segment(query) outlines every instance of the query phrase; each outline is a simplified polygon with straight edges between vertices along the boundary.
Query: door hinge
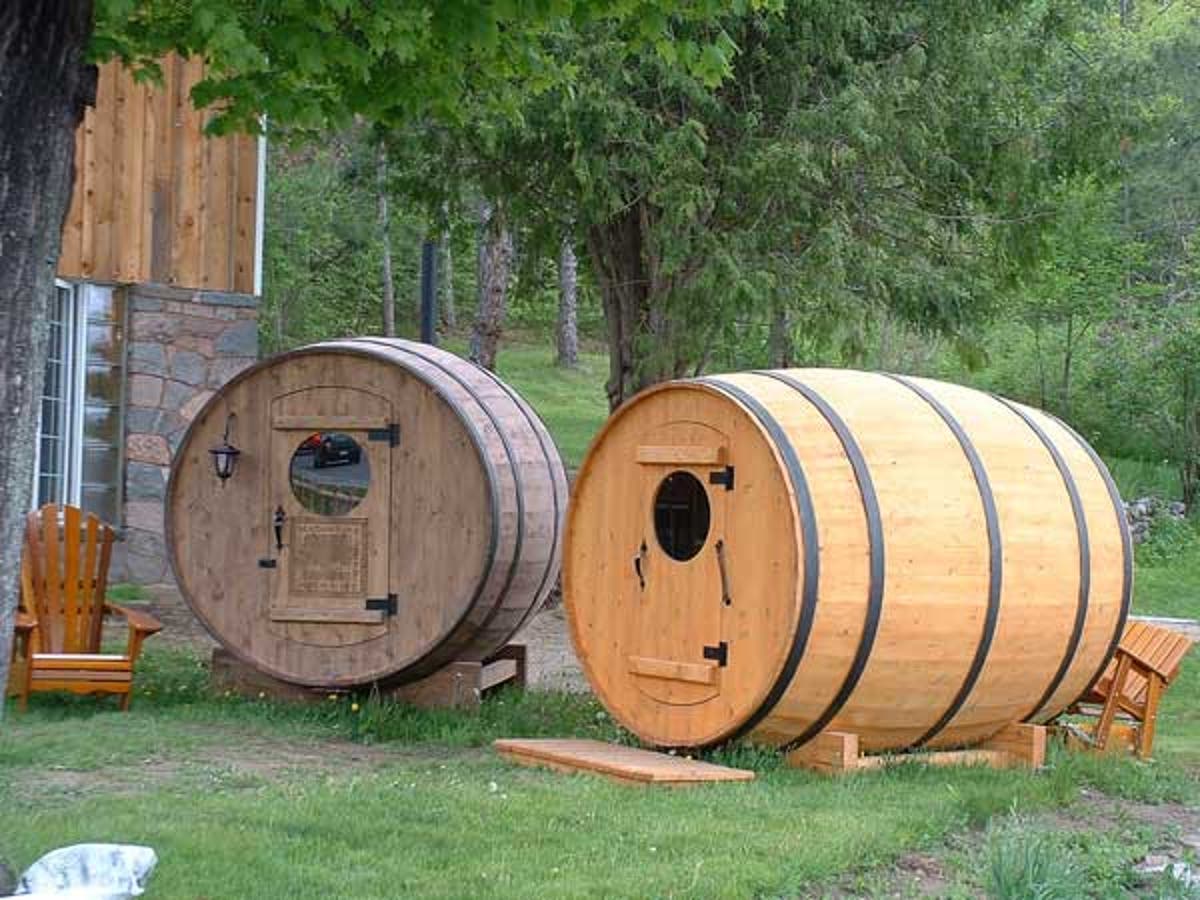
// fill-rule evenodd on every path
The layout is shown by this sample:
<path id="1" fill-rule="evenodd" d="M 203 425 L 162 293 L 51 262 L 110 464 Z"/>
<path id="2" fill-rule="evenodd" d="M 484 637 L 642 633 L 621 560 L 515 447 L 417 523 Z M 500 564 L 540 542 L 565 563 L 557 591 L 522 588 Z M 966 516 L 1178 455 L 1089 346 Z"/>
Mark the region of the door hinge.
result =
<path id="1" fill-rule="evenodd" d="M 735 470 L 732 465 L 728 465 L 721 471 L 709 473 L 709 483 L 716 485 L 723 485 L 725 489 L 730 491 L 734 489 L 735 474 Z"/>
<path id="2" fill-rule="evenodd" d="M 383 611 L 386 615 L 391 616 L 396 615 L 397 609 L 397 595 L 393 593 L 389 593 L 386 598 L 370 598 L 365 601 L 365 608 L 368 610 L 374 610 Z"/>
<path id="3" fill-rule="evenodd" d="M 367 433 L 368 440 L 373 441 L 383 441 L 388 443 L 392 447 L 398 446 L 400 442 L 400 427 L 398 423 L 390 423 L 382 428 L 374 429 L 369 429 Z"/>
<path id="4" fill-rule="evenodd" d="M 714 646 L 705 646 L 703 649 L 703 659 L 712 660 L 717 662 L 719 667 L 726 667 L 728 659 L 728 643 L 722 640 L 720 643 Z"/>
<path id="5" fill-rule="evenodd" d="M 277 560 L 272 558 L 262 558 L 258 560 L 258 567 L 265 569 L 273 569 L 277 568 Z"/>

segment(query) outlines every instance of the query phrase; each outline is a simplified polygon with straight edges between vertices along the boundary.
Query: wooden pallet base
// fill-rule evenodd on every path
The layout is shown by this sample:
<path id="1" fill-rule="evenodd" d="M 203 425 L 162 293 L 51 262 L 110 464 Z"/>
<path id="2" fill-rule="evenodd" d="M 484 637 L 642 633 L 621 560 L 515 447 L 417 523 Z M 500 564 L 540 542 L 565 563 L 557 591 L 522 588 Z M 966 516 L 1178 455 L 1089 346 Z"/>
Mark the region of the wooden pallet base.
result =
<path id="1" fill-rule="evenodd" d="M 754 780 L 753 771 L 735 769 L 657 752 L 591 740 L 563 739 L 505 739 L 494 741 L 493 746 L 502 757 L 518 764 L 545 768 L 568 773 L 585 773 L 605 776 L 620 783 L 640 786 L 649 785 L 690 786 L 705 783 Z"/>
<path id="2" fill-rule="evenodd" d="M 1041 768 L 1045 762 L 1046 726 L 1014 723 L 975 749 L 867 756 L 860 753 L 858 735 L 845 732 L 823 732 L 801 747 L 790 752 L 785 759 L 788 765 L 831 774 L 868 770 L 908 762 L 940 766 L 963 765 L 986 765 L 994 768 L 1025 767 L 1033 769 Z"/>
<path id="3" fill-rule="evenodd" d="M 489 691 L 502 685 L 513 684 L 523 688 L 526 682 L 526 647 L 520 644 L 512 644 L 503 648 L 492 658 L 483 662 L 467 661 L 451 663 L 428 677 L 414 682 L 379 689 L 382 697 L 420 708 L 478 709 L 483 696 Z M 353 689 L 300 686 L 276 679 L 248 665 L 223 648 L 217 648 L 212 653 L 211 682 L 213 690 L 219 693 L 229 692 L 251 698 L 262 697 L 295 702 L 318 702 L 327 700 L 330 695 L 344 695 L 354 693 Z"/>
<path id="4" fill-rule="evenodd" d="M 1141 735 L 1140 726 L 1128 723 L 1116 722 L 1111 725 L 1108 738 L 1103 748 L 1097 747 L 1091 738 L 1092 727 L 1077 723 L 1072 723 L 1072 727 L 1067 727 L 1066 723 L 1057 723 L 1047 726 L 1051 736 L 1062 741 L 1067 748 L 1073 751 L 1082 751 L 1122 755 L 1137 754 Z"/>

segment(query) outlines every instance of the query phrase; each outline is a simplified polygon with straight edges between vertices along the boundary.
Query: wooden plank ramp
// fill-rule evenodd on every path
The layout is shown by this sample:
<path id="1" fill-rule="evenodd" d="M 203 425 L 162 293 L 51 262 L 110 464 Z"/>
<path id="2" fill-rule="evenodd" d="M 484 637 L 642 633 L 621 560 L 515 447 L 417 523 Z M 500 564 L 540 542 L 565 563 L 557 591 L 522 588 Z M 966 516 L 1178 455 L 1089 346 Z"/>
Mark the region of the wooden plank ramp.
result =
<path id="1" fill-rule="evenodd" d="M 592 740 L 574 739 L 502 739 L 494 741 L 493 747 L 503 757 L 518 764 L 541 767 L 563 772 L 599 774 L 625 784 L 647 785 L 688 786 L 706 783 L 754 780 L 754 771 L 736 769 L 658 752 Z"/>

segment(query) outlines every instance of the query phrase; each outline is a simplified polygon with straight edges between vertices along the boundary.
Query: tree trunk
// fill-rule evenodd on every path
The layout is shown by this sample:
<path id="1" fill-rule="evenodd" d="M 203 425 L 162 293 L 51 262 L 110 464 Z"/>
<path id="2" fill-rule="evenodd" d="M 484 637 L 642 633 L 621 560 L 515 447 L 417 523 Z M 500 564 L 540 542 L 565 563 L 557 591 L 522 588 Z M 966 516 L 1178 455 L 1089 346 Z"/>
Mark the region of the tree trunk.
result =
<path id="1" fill-rule="evenodd" d="M 768 342 L 769 365 L 773 368 L 790 368 L 794 363 L 794 345 L 791 333 L 791 324 L 787 309 L 782 304 L 777 304 L 773 310 L 769 329 Z"/>
<path id="2" fill-rule="evenodd" d="M 485 200 L 479 204 L 480 228 L 478 259 L 478 308 L 471 341 L 470 359 L 488 370 L 494 370 L 506 310 L 507 290 L 513 258 L 513 242 L 506 225 L 503 207 Z"/>
<path id="3" fill-rule="evenodd" d="M 92 0 L 8 0 L 0 6 L 0 433 L 5 434 L 5 450 L 0 455 L 0 691 L 7 682 L 16 605 L 25 513 L 30 507 L 39 399 L 42 389 L 47 347 L 47 304 L 52 293 L 64 221 L 69 204 L 74 170 L 74 134 L 87 105 L 95 104 L 96 68 L 83 62 L 92 27 Z"/>
<path id="4" fill-rule="evenodd" d="M 442 285 L 442 295 L 440 307 L 441 320 L 445 329 L 452 331 L 457 328 L 457 317 L 455 301 L 453 277 L 453 264 L 452 235 L 450 225 L 448 205 L 443 204 L 442 217 L 443 218 L 440 245 Z"/>
<path id="5" fill-rule="evenodd" d="M 1063 418 L 1069 421 L 1072 413 L 1071 400 L 1071 389 L 1072 367 L 1076 341 L 1074 323 L 1074 316 L 1068 316 L 1062 372 L 1062 387 L 1061 414 Z"/>
<path id="6" fill-rule="evenodd" d="M 386 147 L 381 140 L 378 148 L 377 163 L 377 190 L 378 224 L 382 246 L 383 318 L 383 330 L 386 337 L 395 337 L 395 298 L 392 257 L 390 237 L 387 180 L 387 170 L 388 164 Z"/>
<path id="7" fill-rule="evenodd" d="M 559 269 L 559 298 L 557 328 L 557 365 L 568 368 L 576 368 L 578 364 L 577 301 L 577 261 L 572 240 L 569 236 L 562 238 L 560 250 Z"/>
<path id="8" fill-rule="evenodd" d="M 632 205 L 615 218 L 590 228 L 587 233 L 588 248 L 598 282 L 606 321 L 610 371 L 606 387 L 610 409 L 614 409 L 644 387 L 686 374 L 688 360 L 676 352 L 667 305 L 670 292 L 694 273 L 694 264 L 669 277 L 663 275 L 653 248 L 651 236 L 653 213 L 644 201 Z"/>

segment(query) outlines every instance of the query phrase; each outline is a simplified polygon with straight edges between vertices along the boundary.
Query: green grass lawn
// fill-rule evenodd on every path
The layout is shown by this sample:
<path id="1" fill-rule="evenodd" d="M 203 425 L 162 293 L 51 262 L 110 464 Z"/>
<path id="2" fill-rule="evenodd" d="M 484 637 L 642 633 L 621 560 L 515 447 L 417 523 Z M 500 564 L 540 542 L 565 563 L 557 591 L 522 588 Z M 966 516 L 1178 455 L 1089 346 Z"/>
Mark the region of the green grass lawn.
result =
<path id="1" fill-rule="evenodd" d="M 309 708 L 207 696 L 203 667 L 187 653 L 162 648 L 149 653 L 133 712 L 123 716 L 97 700 L 40 698 L 27 715 L 10 717 L 0 738 L 0 808 L 11 827 L 0 830 L 0 856 L 21 867 L 54 846 L 100 839 L 153 845 L 161 859 L 150 897 L 641 896 L 786 896 L 848 872 L 868 872 L 908 850 L 936 847 L 950 835 L 983 825 L 995 816 L 1057 808 L 1070 803 L 1084 784 L 1114 794 L 1154 801 L 1194 797 L 1195 782 L 1170 761 L 1152 766 L 1057 753 L 1047 773 L 928 769 L 918 765 L 835 780 L 783 768 L 773 754 L 741 750 L 717 758 L 757 767 L 757 782 L 686 790 L 635 789 L 584 776 L 572 777 L 508 766 L 485 749 L 487 741 L 501 735 L 578 734 L 613 739 L 616 730 L 590 697 L 506 693 L 485 703 L 483 714 L 419 712 L 366 702 L 356 713 L 345 699 Z"/>
<path id="2" fill-rule="evenodd" d="M 608 415 L 608 403 L 603 386 L 608 374 L 608 360 L 605 354 L 581 352 L 579 368 L 574 370 L 557 369 L 553 364 L 554 348 L 528 347 L 514 347 L 501 350 L 497 364 L 498 373 L 532 405 L 545 422 L 556 442 L 565 464 L 572 468 L 578 467 L 591 440 L 600 429 Z"/>
<path id="3" fill-rule="evenodd" d="M 50 848 L 84 840 L 132 842 L 153 845 L 161 859 L 149 897 L 281 897 L 792 896 L 812 886 L 850 877 L 868 882 L 901 853 L 936 849 L 1011 815 L 1046 815 L 1075 801 L 1082 787 L 1136 800 L 1198 802 L 1200 680 L 1190 668 L 1167 696 L 1160 725 L 1160 760 L 1154 764 L 1054 752 L 1047 772 L 929 769 L 916 765 L 833 780 L 784 768 L 775 754 L 743 747 L 717 751 L 712 758 L 757 769 L 755 783 L 680 790 L 634 789 L 598 779 L 511 767 L 491 754 L 486 745 L 499 736 L 579 735 L 609 740 L 626 739 L 591 697 L 510 691 L 486 700 L 480 713 L 422 712 L 364 698 L 356 710 L 346 698 L 306 707 L 209 695 L 204 662 L 190 652 L 151 645 L 138 677 L 136 701 L 129 715 L 93 698 L 36 697 L 27 715 L 10 712 L 0 735 L 0 820 L 15 824 L 0 830 L 0 857 L 21 868 Z M 1126 872 L 1143 847 L 1125 846 L 1118 868 Z"/>
<path id="4" fill-rule="evenodd" d="M 497 373 L 530 403 L 545 423 L 556 443 L 565 465 L 573 469 L 578 467 L 591 440 L 600 429 L 608 415 L 608 403 L 604 388 L 608 373 L 608 358 L 606 353 L 580 350 L 578 368 L 570 370 L 554 366 L 555 350 L 552 342 L 530 343 L 506 340 L 498 354 Z M 464 356 L 467 351 L 466 340 L 452 337 L 446 343 L 446 349 Z"/>

